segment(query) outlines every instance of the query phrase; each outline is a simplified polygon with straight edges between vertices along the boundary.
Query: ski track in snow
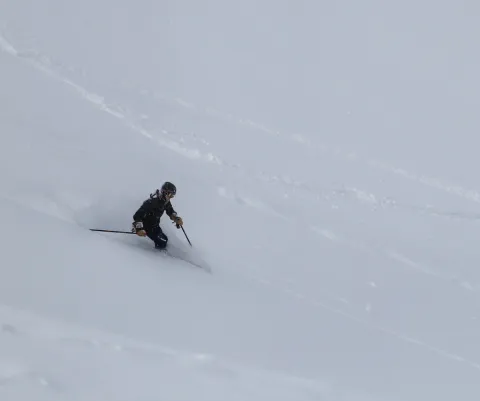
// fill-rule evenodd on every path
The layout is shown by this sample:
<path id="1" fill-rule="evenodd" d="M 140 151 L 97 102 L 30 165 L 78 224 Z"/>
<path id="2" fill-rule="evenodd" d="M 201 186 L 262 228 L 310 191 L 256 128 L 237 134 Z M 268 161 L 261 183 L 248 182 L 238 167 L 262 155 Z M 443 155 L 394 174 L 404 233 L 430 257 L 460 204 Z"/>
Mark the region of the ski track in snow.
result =
<path id="1" fill-rule="evenodd" d="M 397 202 L 393 199 L 378 197 L 372 193 L 361 189 L 350 187 L 339 189 L 323 189 L 288 176 L 280 176 L 266 172 L 250 171 L 236 163 L 231 163 L 210 152 L 203 152 L 198 149 L 185 147 L 183 138 L 176 140 L 161 138 L 158 133 L 175 138 L 172 132 L 161 128 L 155 134 L 142 126 L 141 121 L 146 117 L 143 113 L 136 117 L 134 113 L 127 112 L 126 108 L 113 102 L 108 102 L 104 97 L 89 90 L 62 75 L 62 70 L 76 70 L 55 61 L 50 57 L 35 51 L 19 51 L 0 34 L 0 48 L 4 51 L 13 56 L 26 60 L 36 68 L 74 89 L 78 94 L 97 108 L 120 120 L 131 129 L 159 145 L 190 159 L 202 161 L 242 171 L 244 175 L 273 184 L 278 184 L 304 190 L 314 197 L 329 200 L 347 196 L 351 199 L 373 206 L 381 208 L 404 208 L 430 214 L 434 216 L 455 219 L 465 219 L 476 220 L 480 219 L 480 214 L 471 214 L 435 211 L 431 208 L 405 205 Z M 402 168 L 396 167 L 375 159 L 364 159 L 356 151 L 346 151 L 334 146 L 323 144 L 314 144 L 300 134 L 286 134 L 257 122 L 239 117 L 210 108 L 203 108 L 182 99 L 176 99 L 172 100 L 158 93 L 145 90 L 139 90 L 143 95 L 169 102 L 175 105 L 238 125 L 245 126 L 249 128 L 275 137 L 284 138 L 299 146 L 314 147 L 316 151 L 330 155 L 347 162 L 360 162 L 372 168 L 390 173 L 426 186 L 452 194 L 480 204 L 480 192 L 444 182 L 440 179 L 414 173 Z M 183 136 L 189 136 L 208 147 L 209 143 L 206 139 L 182 132 Z M 87 74 L 82 69 L 82 75 Z"/>
<path id="2" fill-rule="evenodd" d="M 23 311 L 2 305 L 0 306 L 1 332 L 5 335 L 11 335 L 31 338 L 37 340 L 48 342 L 55 342 L 69 344 L 73 344 L 84 347 L 91 347 L 112 352 L 131 352 L 153 354 L 163 357 L 176 357 L 194 362 L 199 361 L 205 362 L 215 360 L 214 356 L 202 353 L 190 353 L 159 346 L 160 345 L 146 343 L 124 338 L 113 334 L 94 330 L 88 330 L 83 327 L 69 326 L 65 324 L 34 315 L 26 311 Z M 78 334 L 83 332 L 83 336 Z"/>
<path id="3" fill-rule="evenodd" d="M 20 341 L 28 340 L 29 344 L 49 349 L 53 346 L 55 350 L 62 350 L 68 354 L 72 352 L 80 352 L 86 356 L 91 351 L 116 358 L 122 357 L 127 358 L 131 356 L 149 361 L 157 362 L 159 367 L 166 362 L 178 369 L 208 378 L 210 375 L 220 386 L 222 381 L 242 383 L 242 379 L 249 378 L 249 383 L 258 382 L 258 387 L 282 388 L 288 392 L 308 394 L 312 397 L 322 399 L 328 390 L 322 383 L 305 378 L 287 375 L 279 372 L 266 371 L 225 361 L 209 353 L 185 351 L 131 339 L 111 333 L 60 322 L 25 311 L 0 304 L 0 339 L 14 338 Z M 33 386 L 50 390 L 54 394 L 66 396 L 67 386 L 50 373 L 42 371 L 38 364 L 31 364 L 26 360 L 0 360 L 0 394 L 10 385 Z M 70 363 L 75 364 L 73 358 Z M 77 399 L 84 399 L 80 395 Z M 72 399 L 69 394 L 68 399 Z"/>
<path id="4" fill-rule="evenodd" d="M 321 290 L 316 292 L 324 296 L 331 302 L 321 301 L 314 297 L 306 295 L 304 293 L 296 291 L 290 287 L 288 280 L 276 279 L 277 280 L 266 279 L 252 273 L 239 272 L 242 276 L 246 277 L 255 283 L 260 284 L 290 296 L 295 299 L 312 307 L 319 308 L 347 319 L 351 321 L 379 332 L 403 342 L 416 346 L 427 352 L 429 352 L 451 361 L 461 363 L 476 370 L 480 370 L 480 362 L 471 360 L 466 357 L 436 346 L 432 345 L 427 342 L 420 339 L 398 331 L 374 323 L 365 318 L 346 311 L 338 307 L 332 306 L 331 303 L 343 305 L 348 304 L 347 300 Z M 367 303 L 365 312 L 369 312 L 371 305 Z M 375 287 L 375 283 L 370 283 L 371 287 Z"/>
<path id="5" fill-rule="evenodd" d="M 480 369 L 480 363 L 438 347 L 431 345 L 427 342 L 403 333 L 373 323 L 363 317 L 345 311 L 339 307 L 334 307 L 313 297 L 297 291 L 292 288 L 293 280 L 279 278 L 275 280 L 267 279 L 242 270 L 241 275 L 247 275 L 253 281 L 267 286 L 293 297 L 314 307 L 318 307 L 381 332 L 386 335 L 394 337 L 399 340 L 419 347 L 447 359 L 463 363 L 475 369 Z M 330 241 L 337 242 L 353 250 L 368 254 L 377 255 L 379 251 L 396 263 L 394 265 L 426 275 L 456 287 L 460 286 L 463 290 L 478 293 L 479 285 L 473 285 L 455 276 L 438 273 L 421 263 L 414 261 L 393 249 L 374 250 L 370 246 L 359 241 L 343 238 L 329 229 L 320 228 L 315 226 L 309 226 L 311 230 Z M 250 200 L 222 187 L 219 190 L 220 195 L 237 202 L 242 205 L 267 210 L 271 214 L 278 215 L 260 202 Z M 324 290 L 317 290 L 317 294 L 321 295 L 332 303 L 342 306 L 350 304 L 347 300 Z M 280 214 L 283 219 L 294 223 L 296 220 Z M 365 308 L 367 313 L 371 310 L 371 305 L 367 304 Z M 370 283 L 371 287 L 375 287 L 375 283 Z"/>
<path id="6" fill-rule="evenodd" d="M 382 254 L 391 260 L 395 262 L 394 266 L 398 266 L 422 274 L 430 276 L 438 280 L 449 283 L 453 286 L 459 286 L 466 291 L 477 292 L 480 288 L 479 284 L 472 284 L 458 276 L 440 273 L 420 262 L 415 261 L 394 249 L 374 249 L 369 245 L 359 240 L 353 240 L 334 232 L 330 229 L 313 225 L 308 225 L 309 229 L 323 238 L 347 247 L 357 252 L 375 255 Z M 244 207 L 250 207 L 271 215 L 275 216 L 293 224 L 299 224 L 295 218 L 289 217 L 276 211 L 262 201 L 243 196 L 235 192 L 224 187 L 219 187 L 218 190 L 219 195 Z"/>
<path id="7" fill-rule="evenodd" d="M 246 119 L 206 107 L 201 107 L 187 101 L 180 99 L 175 99 L 174 102 L 178 105 L 188 109 L 227 121 L 238 125 L 242 125 L 266 134 L 277 137 L 282 137 L 294 143 L 304 146 L 313 147 L 321 153 L 329 154 L 345 161 L 352 162 L 360 162 L 372 168 L 384 171 L 432 188 L 451 194 L 455 195 L 480 204 L 480 192 L 477 190 L 465 188 L 461 186 L 449 183 L 439 178 L 431 177 L 404 169 L 376 159 L 365 159 L 357 151 L 347 151 L 338 147 L 322 143 L 318 144 L 313 143 L 300 134 L 288 134 L 268 127 L 263 124 Z M 170 100 L 160 94 L 154 93 L 154 97 L 167 101 Z"/>
<path id="8" fill-rule="evenodd" d="M 219 158 L 212 154 L 208 153 L 204 154 L 197 149 L 191 149 L 181 145 L 179 142 L 156 137 L 138 124 L 123 111 L 121 107 L 108 103 L 104 97 L 88 90 L 62 75 L 56 68 L 57 64 L 49 57 L 34 51 L 24 51 L 26 52 L 17 51 L 4 37 L 0 36 L 0 47 L 7 53 L 29 62 L 36 68 L 57 80 L 70 87 L 82 97 L 100 110 L 105 112 L 120 120 L 129 127 L 138 133 L 162 146 L 171 150 L 187 158 L 196 159 L 219 164 L 225 164 Z"/>
<path id="9" fill-rule="evenodd" d="M 17 50 L 0 34 L 0 48 L 7 53 L 28 62 L 38 69 L 68 86 L 92 105 L 118 119 L 133 130 L 159 145 L 188 158 L 206 162 L 243 171 L 245 175 L 274 184 L 278 184 L 302 189 L 317 197 L 329 200 L 340 197 L 347 197 L 359 202 L 377 207 L 402 207 L 391 199 L 378 197 L 367 191 L 352 187 L 325 191 L 289 177 L 249 171 L 234 163 L 230 163 L 211 153 L 187 147 L 180 142 L 153 134 L 139 124 L 140 118 L 134 119 L 119 106 L 110 103 L 103 97 L 86 89 L 62 75 L 50 57 L 32 51 L 22 52 Z M 314 146 L 318 152 L 328 154 L 347 162 L 358 162 L 403 178 L 480 204 L 480 192 L 447 183 L 440 179 L 417 174 L 374 159 L 365 159 L 356 153 L 324 144 L 314 144 L 299 134 L 288 135 L 250 120 L 241 118 L 209 108 L 203 108 L 181 99 L 170 100 L 157 93 L 153 93 L 154 97 L 172 102 L 179 106 L 236 124 L 245 126 L 272 136 L 285 138 L 300 146 Z M 187 358 L 193 364 L 209 364 L 216 358 L 199 353 L 185 354 L 181 352 L 156 346 L 124 340 L 120 341 L 111 340 L 110 336 L 96 336 L 79 337 L 75 335 L 76 330 L 60 335 L 38 329 L 31 331 L 26 330 L 15 320 L 18 312 L 13 313 L 5 308 L 0 308 L 0 315 L 5 322 L 1 325 L 3 334 L 35 336 L 36 340 L 65 342 L 96 348 L 111 352 L 143 352 L 181 359 Z M 237 272 L 256 282 L 284 293 L 311 306 L 321 308 L 362 325 L 367 326 L 399 340 L 411 344 L 455 362 L 463 363 L 475 369 L 480 369 L 480 364 L 467 358 L 434 346 L 405 334 L 374 324 L 366 319 L 349 313 L 294 290 L 289 286 L 288 280 L 281 278 L 277 281 L 267 280 L 251 273 Z M 356 240 L 345 238 L 329 229 L 310 225 L 309 229 L 328 241 L 338 242 L 343 245 L 361 252 L 376 253 L 381 252 L 400 266 L 437 279 L 452 282 L 455 277 L 439 274 L 421 263 L 415 261 L 393 249 L 375 250 L 368 245 Z M 242 195 L 223 187 L 218 187 L 218 195 L 244 206 L 254 208 L 296 224 L 296 220 L 277 212 L 270 206 L 260 201 Z M 48 380 L 28 370 L 18 372 L 0 373 L 0 385 L 21 376 L 33 378 L 42 385 L 48 385 Z M 437 212 L 417 207 L 417 211 L 427 212 L 435 216 L 454 218 L 476 219 L 480 217 L 475 215 Z M 480 287 L 458 279 L 453 284 L 460 284 L 464 290 L 477 292 Z M 323 294 L 332 301 L 348 304 L 345 299 L 327 293 Z M 194 138 L 200 142 L 208 146 L 208 141 L 203 138 Z M 52 216 L 57 213 L 52 208 Z M 163 134 L 170 134 L 163 129 Z M 151 95 L 147 90 L 143 93 Z M 366 305 L 367 313 L 370 305 Z"/>

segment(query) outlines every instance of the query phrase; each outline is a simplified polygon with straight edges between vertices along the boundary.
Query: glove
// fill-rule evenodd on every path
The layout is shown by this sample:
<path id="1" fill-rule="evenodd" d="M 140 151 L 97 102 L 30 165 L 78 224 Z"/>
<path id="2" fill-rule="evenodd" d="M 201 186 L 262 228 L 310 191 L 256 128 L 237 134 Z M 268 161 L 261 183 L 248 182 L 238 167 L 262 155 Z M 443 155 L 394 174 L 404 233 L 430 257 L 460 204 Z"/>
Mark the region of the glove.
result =
<path id="1" fill-rule="evenodd" d="M 179 229 L 182 225 L 183 227 L 183 222 L 182 218 L 176 215 L 173 215 L 170 217 L 172 221 L 176 224 L 177 229 Z"/>
<path id="2" fill-rule="evenodd" d="M 182 225 L 183 227 L 183 219 L 181 217 L 177 217 L 175 221 L 177 229 L 179 229 Z"/>
<path id="3" fill-rule="evenodd" d="M 133 222 L 132 225 L 132 232 L 135 232 L 135 234 L 142 237 L 146 236 L 146 232 L 143 227 L 143 223 L 141 222 Z"/>

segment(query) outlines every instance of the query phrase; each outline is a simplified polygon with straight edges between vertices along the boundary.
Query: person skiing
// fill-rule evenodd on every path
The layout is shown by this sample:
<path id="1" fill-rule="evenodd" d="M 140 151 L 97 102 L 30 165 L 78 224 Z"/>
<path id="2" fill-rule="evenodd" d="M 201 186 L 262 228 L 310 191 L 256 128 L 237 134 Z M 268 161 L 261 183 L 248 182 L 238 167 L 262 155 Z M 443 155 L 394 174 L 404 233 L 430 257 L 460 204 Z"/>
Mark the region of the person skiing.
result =
<path id="1" fill-rule="evenodd" d="M 162 230 L 160 226 L 160 219 L 164 212 L 165 212 L 176 225 L 178 230 L 183 224 L 182 218 L 178 216 L 170 201 L 176 194 L 176 186 L 170 182 L 165 182 L 159 191 L 158 189 L 146 200 L 143 203 L 133 216 L 132 230 L 137 235 L 143 237 L 147 236 L 153 241 L 156 249 L 165 249 L 168 242 L 168 238 Z"/>

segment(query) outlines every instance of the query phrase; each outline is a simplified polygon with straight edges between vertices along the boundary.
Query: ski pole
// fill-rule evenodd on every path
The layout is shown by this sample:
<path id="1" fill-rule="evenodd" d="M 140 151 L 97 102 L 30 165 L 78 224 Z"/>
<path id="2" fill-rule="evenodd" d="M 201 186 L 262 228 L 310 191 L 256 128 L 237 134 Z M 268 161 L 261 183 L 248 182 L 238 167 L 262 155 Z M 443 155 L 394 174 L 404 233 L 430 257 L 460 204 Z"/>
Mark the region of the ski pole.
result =
<path id="1" fill-rule="evenodd" d="M 114 230 L 98 229 L 90 229 L 90 231 L 102 232 L 113 233 L 130 234 L 134 234 L 134 232 L 128 231 L 118 231 Z"/>
<path id="2" fill-rule="evenodd" d="M 187 240 L 191 247 L 192 247 L 192 245 L 182 225 L 181 228 Z"/>

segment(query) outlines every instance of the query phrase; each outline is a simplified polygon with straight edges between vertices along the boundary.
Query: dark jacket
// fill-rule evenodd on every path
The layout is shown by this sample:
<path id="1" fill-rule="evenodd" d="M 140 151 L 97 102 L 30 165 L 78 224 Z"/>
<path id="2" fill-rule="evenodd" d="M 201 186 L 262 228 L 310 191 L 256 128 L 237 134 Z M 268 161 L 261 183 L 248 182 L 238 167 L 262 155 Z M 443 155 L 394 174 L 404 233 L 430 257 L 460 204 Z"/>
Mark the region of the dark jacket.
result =
<path id="1" fill-rule="evenodd" d="M 144 202 L 133 216 L 134 222 L 143 222 L 144 227 L 149 227 L 158 226 L 160 222 L 160 219 L 164 212 L 171 218 L 177 215 L 170 201 L 162 197 L 152 197 L 152 196 Z"/>

